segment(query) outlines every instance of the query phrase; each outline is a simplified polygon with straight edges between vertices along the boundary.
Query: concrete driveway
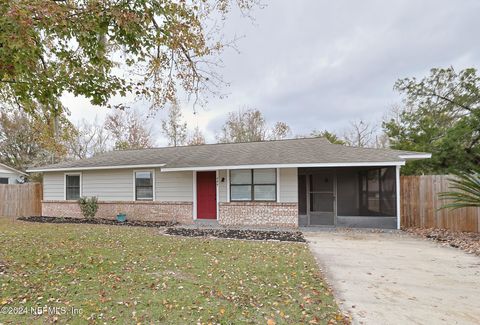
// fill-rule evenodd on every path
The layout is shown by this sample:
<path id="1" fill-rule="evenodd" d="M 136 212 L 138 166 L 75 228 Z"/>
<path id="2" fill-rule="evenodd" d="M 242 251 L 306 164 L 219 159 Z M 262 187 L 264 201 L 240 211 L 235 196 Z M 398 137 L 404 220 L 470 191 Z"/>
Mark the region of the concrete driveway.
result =
<path id="1" fill-rule="evenodd" d="M 342 309 L 350 313 L 355 324 L 480 324 L 480 257 L 467 254 L 458 249 L 441 246 L 433 242 L 415 238 L 402 232 L 380 233 L 354 231 L 304 232 L 309 245 L 334 292 Z"/>

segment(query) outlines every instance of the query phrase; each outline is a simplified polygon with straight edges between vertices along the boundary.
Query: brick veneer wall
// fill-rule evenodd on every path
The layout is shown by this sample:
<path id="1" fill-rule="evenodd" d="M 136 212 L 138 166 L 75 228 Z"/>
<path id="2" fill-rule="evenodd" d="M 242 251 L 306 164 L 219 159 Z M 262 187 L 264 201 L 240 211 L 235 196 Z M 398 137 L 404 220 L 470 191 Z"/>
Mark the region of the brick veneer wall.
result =
<path id="1" fill-rule="evenodd" d="M 107 218 L 114 218 L 120 212 L 126 213 L 128 218 L 136 220 L 163 221 L 172 221 L 184 224 L 193 224 L 192 212 L 193 206 L 192 202 L 164 202 L 152 201 L 148 202 L 130 201 L 99 201 L 99 206 L 96 217 Z M 74 217 L 83 218 L 77 201 L 51 201 L 44 200 L 42 203 L 42 215 L 46 216 L 69 217 Z"/>
<path id="2" fill-rule="evenodd" d="M 277 227 L 285 227 L 294 228 L 298 227 L 298 204 L 296 203 L 259 202 L 221 202 L 219 205 L 219 213 L 218 220 L 219 224 L 227 226 L 254 226 Z"/>

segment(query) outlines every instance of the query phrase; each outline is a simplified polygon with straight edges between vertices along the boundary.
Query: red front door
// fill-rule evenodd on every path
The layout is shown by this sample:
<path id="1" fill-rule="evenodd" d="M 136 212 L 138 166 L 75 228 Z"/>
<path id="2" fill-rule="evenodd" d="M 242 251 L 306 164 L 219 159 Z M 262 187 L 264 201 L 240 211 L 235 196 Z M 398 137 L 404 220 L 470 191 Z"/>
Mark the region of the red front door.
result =
<path id="1" fill-rule="evenodd" d="M 216 171 L 210 172 L 197 172 L 197 219 L 216 219 Z"/>

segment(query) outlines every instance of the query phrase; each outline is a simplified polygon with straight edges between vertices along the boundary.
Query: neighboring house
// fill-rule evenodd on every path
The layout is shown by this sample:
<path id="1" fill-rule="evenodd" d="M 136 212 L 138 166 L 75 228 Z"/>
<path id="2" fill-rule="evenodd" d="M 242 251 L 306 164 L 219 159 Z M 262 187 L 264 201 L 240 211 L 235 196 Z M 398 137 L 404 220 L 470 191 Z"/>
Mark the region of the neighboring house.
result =
<path id="1" fill-rule="evenodd" d="M 27 176 L 27 174 L 1 163 L 0 164 L 0 184 L 15 184 L 22 183 L 22 178 Z"/>
<path id="2" fill-rule="evenodd" d="M 161 148 L 110 152 L 87 159 L 34 168 L 28 172 L 43 172 L 43 215 L 58 216 L 82 216 L 76 201 L 81 196 L 97 196 L 99 200 L 98 216 L 111 218 L 123 211 L 131 218 L 154 220 L 171 220 L 190 225 L 198 220 L 216 220 L 222 226 L 272 226 L 276 227 L 331 226 L 396 228 L 400 226 L 400 199 L 399 182 L 400 168 L 407 160 L 429 158 L 431 154 L 384 149 L 359 148 L 333 144 L 322 138 L 311 138 L 274 141 Z"/>

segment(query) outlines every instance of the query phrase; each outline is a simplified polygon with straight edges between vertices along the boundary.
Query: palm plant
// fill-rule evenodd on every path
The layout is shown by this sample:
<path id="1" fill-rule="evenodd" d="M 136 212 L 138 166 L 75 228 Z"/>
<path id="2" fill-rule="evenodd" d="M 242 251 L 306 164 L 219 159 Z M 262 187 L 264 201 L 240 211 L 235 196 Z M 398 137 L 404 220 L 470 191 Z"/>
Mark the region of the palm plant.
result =
<path id="1" fill-rule="evenodd" d="M 454 174 L 458 177 L 450 180 L 452 184 L 448 187 L 452 190 L 451 191 L 439 193 L 440 198 L 449 200 L 451 202 L 443 205 L 440 209 L 455 209 L 467 207 L 480 207 L 480 173 L 458 172 Z"/>

